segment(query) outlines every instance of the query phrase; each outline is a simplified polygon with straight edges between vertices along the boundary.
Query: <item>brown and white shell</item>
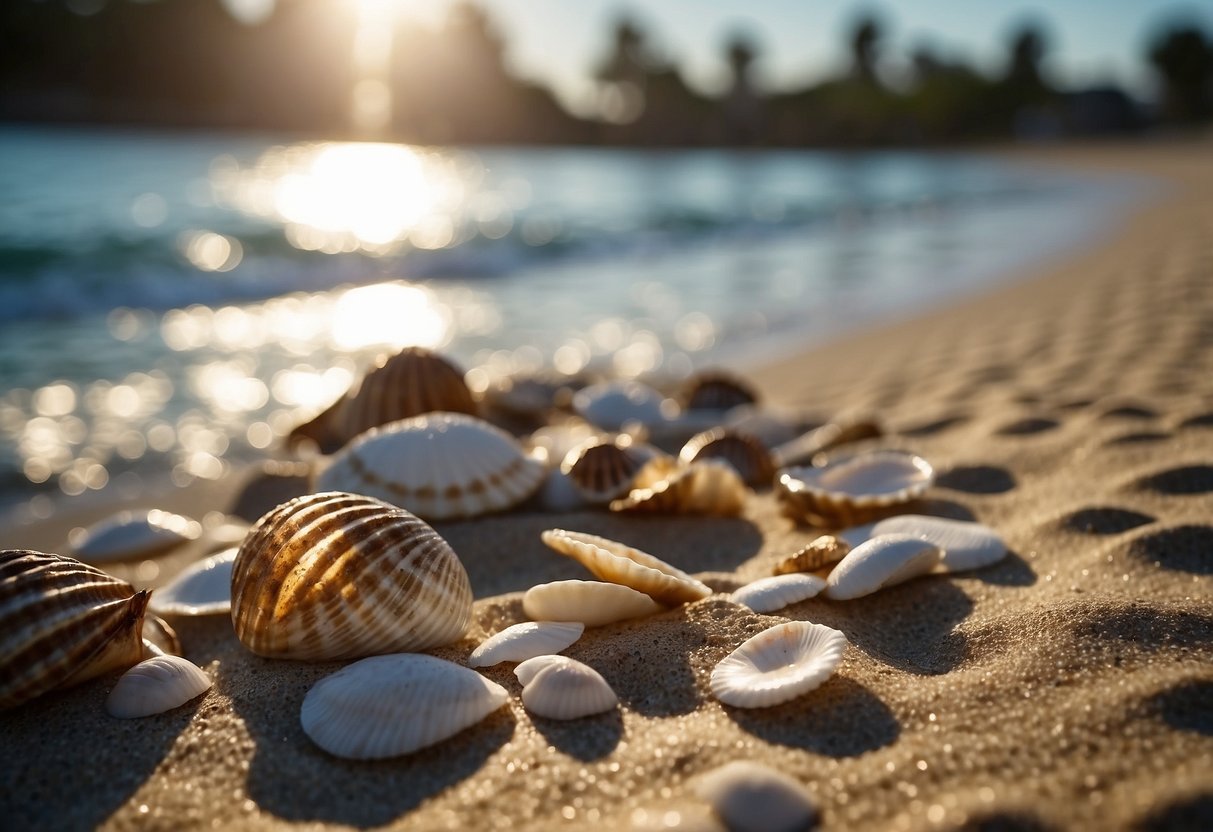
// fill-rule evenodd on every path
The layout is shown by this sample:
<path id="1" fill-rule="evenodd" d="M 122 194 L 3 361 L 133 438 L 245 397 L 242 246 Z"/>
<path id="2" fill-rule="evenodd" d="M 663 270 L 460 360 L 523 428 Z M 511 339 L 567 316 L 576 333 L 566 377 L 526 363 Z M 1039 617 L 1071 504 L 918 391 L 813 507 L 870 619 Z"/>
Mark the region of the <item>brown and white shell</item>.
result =
<path id="1" fill-rule="evenodd" d="M 547 475 L 543 464 L 526 456 L 516 439 L 485 421 L 463 414 L 438 412 L 400 421 L 370 430 L 335 455 L 330 466 L 320 473 L 315 482 L 317 491 L 342 491 L 375 497 L 404 508 L 427 520 L 468 518 L 513 507 L 537 491 Z"/>
<path id="2" fill-rule="evenodd" d="M 464 634 L 471 613 L 472 595 L 467 573 L 451 547 L 427 523 L 405 510 L 366 496 L 330 492 L 296 498 L 267 513 L 250 531 L 233 564 L 231 615 L 236 635 L 249 650 L 262 656 L 322 661 L 425 649 L 454 642 Z"/>
<path id="3" fill-rule="evenodd" d="M 150 592 L 146 590 L 136 592 L 132 585 L 69 557 L 24 550 L 0 550 L 0 681 L 0 709 L 17 706 L 51 690 L 71 686 L 110 671 L 133 666 L 143 658 L 142 626 Z"/>
<path id="4" fill-rule="evenodd" d="M 638 472 L 651 460 L 660 455 L 660 451 L 625 434 L 594 437 L 569 451 L 561 463 L 561 469 L 584 499 L 590 504 L 603 505 L 628 492 Z"/>
<path id="5" fill-rule="evenodd" d="M 776 466 L 780 468 L 806 464 L 812 461 L 814 456 L 842 445 L 882 436 L 885 432 L 879 421 L 870 416 L 854 416 L 827 423 L 805 432 L 778 445 L 772 449 L 772 457 Z"/>
<path id="6" fill-rule="evenodd" d="M 827 571 L 844 558 L 852 547 L 847 541 L 833 535 L 821 535 L 799 550 L 779 562 L 774 569 L 775 576 L 794 573 Z"/>
<path id="7" fill-rule="evenodd" d="M 611 502 L 610 509 L 617 512 L 678 514 L 703 514 L 721 516 L 736 516 L 743 511 L 747 489 L 741 477 L 730 464 L 711 459 L 676 468 L 664 478 L 643 487 L 634 486 L 627 496 Z"/>
<path id="8" fill-rule="evenodd" d="M 600 579 L 632 588 L 648 595 L 660 604 L 673 605 L 701 600 L 711 594 L 711 589 L 684 572 L 647 553 L 613 540 L 586 533 L 551 528 L 541 534 L 543 542 L 554 550 L 579 562 Z"/>
<path id="9" fill-rule="evenodd" d="M 684 410 L 700 410 L 725 411 L 740 405 L 755 404 L 758 400 L 758 394 L 750 384 L 738 376 L 722 370 L 706 370 L 691 376 L 684 384 L 679 392 L 678 398 Z"/>
<path id="10" fill-rule="evenodd" d="M 693 436 L 682 448 L 679 455 L 681 461 L 688 464 L 703 460 L 718 460 L 729 464 L 739 473 L 746 484 L 753 487 L 769 487 L 773 482 L 776 470 L 771 454 L 765 446 L 756 439 L 738 431 L 723 427 L 717 427 Z"/>
<path id="11" fill-rule="evenodd" d="M 832 459 L 819 467 L 796 467 L 785 469 L 779 476 L 776 492 L 787 514 L 795 519 L 835 528 L 840 528 L 867 522 L 903 509 L 922 497 L 935 481 L 934 469 L 928 461 L 915 454 L 893 450 L 875 450 Z"/>

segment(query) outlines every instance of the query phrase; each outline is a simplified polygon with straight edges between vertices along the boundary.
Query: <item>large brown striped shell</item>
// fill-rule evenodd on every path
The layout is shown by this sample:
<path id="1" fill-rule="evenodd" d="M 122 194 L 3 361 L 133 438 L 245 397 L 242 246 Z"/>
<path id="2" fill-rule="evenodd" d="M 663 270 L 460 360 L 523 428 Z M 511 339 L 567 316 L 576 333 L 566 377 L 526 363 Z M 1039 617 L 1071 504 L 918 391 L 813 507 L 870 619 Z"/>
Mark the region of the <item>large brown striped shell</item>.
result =
<path id="1" fill-rule="evenodd" d="M 467 573 L 451 547 L 430 526 L 410 512 L 369 497 L 333 492 L 304 496 L 280 505 L 262 518 L 248 534 L 237 555 L 232 574 L 232 622 L 239 640 L 254 653 L 265 656 L 319 661 L 357 658 L 379 654 L 422 650 L 456 641 L 464 633 L 471 613 L 472 595 Z"/>
<path id="2" fill-rule="evenodd" d="M 687 464 L 706 459 L 713 459 L 725 462 L 732 466 L 751 487 L 768 487 L 772 485 L 776 469 L 770 453 L 762 443 L 746 434 L 724 427 L 718 427 L 693 436 L 682 448 L 680 454 L 681 461 Z"/>
<path id="3" fill-rule="evenodd" d="M 606 437 L 595 437 L 572 449 L 565 457 L 561 464 L 561 470 L 570 480 L 578 492 L 589 502 L 595 504 L 604 504 L 627 493 L 631 489 L 635 476 L 645 464 L 661 453 L 656 448 L 634 440 L 625 434 Z"/>
<path id="4" fill-rule="evenodd" d="M 750 384 L 734 374 L 721 370 L 708 370 L 696 374 L 687 380 L 679 392 L 678 398 L 684 410 L 703 410 L 724 411 L 740 405 L 752 404 L 758 401 L 758 394 Z"/>
<path id="5" fill-rule="evenodd" d="M 143 659 L 142 627 L 149 594 L 95 568 L 68 557 L 25 550 L 0 550 L 0 701 L 0 709 L 16 706 L 54 689 L 70 686 L 112 670 L 130 667 Z"/>

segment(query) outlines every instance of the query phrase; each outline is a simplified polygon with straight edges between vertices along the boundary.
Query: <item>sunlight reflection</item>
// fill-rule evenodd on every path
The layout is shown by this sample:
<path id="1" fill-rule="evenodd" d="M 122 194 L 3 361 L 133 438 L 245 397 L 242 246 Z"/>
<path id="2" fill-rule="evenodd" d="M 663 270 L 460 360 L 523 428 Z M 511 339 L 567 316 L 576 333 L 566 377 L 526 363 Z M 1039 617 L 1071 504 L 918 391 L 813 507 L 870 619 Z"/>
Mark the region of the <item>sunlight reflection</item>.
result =
<path id="1" fill-rule="evenodd" d="M 335 347 L 350 350 L 373 345 L 384 345 L 398 348 L 407 346 L 440 347 L 449 339 L 449 314 L 437 304 L 427 290 L 394 282 L 350 289 L 337 302 L 334 310 L 331 336 Z"/>

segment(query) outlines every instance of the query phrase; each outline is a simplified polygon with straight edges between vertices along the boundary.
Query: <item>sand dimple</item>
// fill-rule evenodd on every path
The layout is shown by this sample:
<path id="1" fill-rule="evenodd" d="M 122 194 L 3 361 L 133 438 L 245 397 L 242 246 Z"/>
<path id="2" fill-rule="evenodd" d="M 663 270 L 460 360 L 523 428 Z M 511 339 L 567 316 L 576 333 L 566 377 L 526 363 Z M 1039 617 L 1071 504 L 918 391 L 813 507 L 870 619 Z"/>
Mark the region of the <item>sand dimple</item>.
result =
<path id="1" fill-rule="evenodd" d="M 1115 535 L 1154 522 L 1155 517 L 1131 510 L 1112 507 L 1091 507 L 1074 511 L 1062 518 L 1061 525 L 1070 530 L 1087 534 L 1106 535 Z"/>
<path id="2" fill-rule="evenodd" d="M 1007 424 L 998 429 L 996 433 L 1002 436 L 1026 436 L 1055 430 L 1062 424 L 1056 420 L 1042 417 L 1027 417 Z"/>
<path id="3" fill-rule="evenodd" d="M 957 491 L 974 494 L 1000 494 L 1016 489 L 1016 477 L 1007 469 L 992 465 L 969 465 L 967 466 L 955 466 L 937 476 L 936 482 L 937 486 Z"/>
<path id="4" fill-rule="evenodd" d="M 1150 563 L 1156 563 L 1163 568 L 1188 572 L 1201 575 L 1213 575 L 1213 526 L 1193 524 L 1173 527 L 1152 532 L 1138 537 L 1127 546 L 1127 554 Z"/>
<path id="5" fill-rule="evenodd" d="M 1167 469 L 1140 479 L 1136 484 L 1139 489 L 1175 496 L 1205 494 L 1213 491 L 1213 465 L 1196 464 Z"/>

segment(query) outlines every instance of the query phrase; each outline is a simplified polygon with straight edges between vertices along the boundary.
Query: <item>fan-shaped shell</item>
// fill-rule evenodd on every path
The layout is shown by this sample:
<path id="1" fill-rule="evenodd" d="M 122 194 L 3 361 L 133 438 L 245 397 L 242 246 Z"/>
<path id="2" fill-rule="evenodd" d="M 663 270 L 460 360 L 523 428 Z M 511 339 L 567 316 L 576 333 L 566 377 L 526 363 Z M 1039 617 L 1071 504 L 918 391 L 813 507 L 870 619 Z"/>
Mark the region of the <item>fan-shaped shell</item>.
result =
<path id="1" fill-rule="evenodd" d="M 732 595 L 734 601 L 745 606 L 758 613 L 770 613 L 815 596 L 825 588 L 827 582 L 819 577 L 803 573 L 795 573 L 758 579 L 735 591 Z"/>
<path id="2" fill-rule="evenodd" d="M 187 517 L 160 510 L 144 511 L 123 511 L 83 529 L 74 530 L 69 539 L 72 552 L 82 561 L 96 564 L 143 558 L 162 553 L 199 537 L 202 531 L 200 523 Z"/>
<path id="3" fill-rule="evenodd" d="M 379 759 L 407 754 L 444 740 L 477 723 L 507 702 L 510 696 L 502 686 L 462 666 L 427 655 L 406 653 L 371 657 L 352 664 L 316 683 L 305 697 L 299 714 L 303 730 L 314 743 L 334 756 L 350 759 Z"/>
<path id="4" fill-rule="evenodd" d="M 821 535 L 804 547 L 779 562 L 773 571 L 776 575 L 827 570 L 843 559 L 852 547 L 848 541 L 832 535 Z"/>
<path id="5" fill-rule="evenodd" d="M 70 686 L 112 670 L 128 667 L 140 661 L 143 655 L 142 624 L 150 592 L 137 592 L 129 584 L 75 559 L 25 550 L 0 550 L 0 709 L 14 707 L 54 689 Z"/>
<path id="6" fill-rule="evenodd" d="M 737 375 L 721 370 L 708 370 L 694 374 L 683 384 L 678 396 L 684 410 L 700 410 L 725 411 L 737 406 L 755 404 L 759 397 L 753 386 Z"/>
<path id="7" fill-rule="evenodd" d="M 575 621 L 590 627 L 599 626 L 623 620 L 657 614 L 665 609 L 648 595 L 624 585 L 594 581 L 566 580 L 542 584 L 530 588 L 523 596 L 523 609 L 530 619 L 542 621 Z"/>
<path id="8" fill-rule="evenodd" d="M 942 549 L 941 561 L 935 569 L 936 572 L 957 572 L 982 568 L 997 562 L 1007 555 L 1007 545 L 997 532 L 984 524 L 916 514 L 907 514 L 883 519 L 873 524 L 846 530 L 843 534 L 856 545 L 872 537 L 890 534 L 904 534 L 930 542 Z"/>
<path id="9" fill-rule="evenodd" d="M 121 676 L 107 698 L 106 709 L 113 716 L 119 718 L 139 718 L 158 714 L 180 706 L 203 693 L 211 687 L 211 680 L 203 670 L 184 658 L 166 655 L 148 659 L 136 665 Z"/>
<path id="10" fill-rule="evenodd" d="M 569 451 L 561 463 L 561 471 L 567 475 L 586 501 L 592 504 L 604 504 L 628 492 L 637 474 L 645 464 L 660 454 L 656 448 L 634 440 L 625 433 L 611 436 L 594 437 Z"/>
<path id="11" fill-rule="evenodd" d="M 792 621 L 770 628 L 747 640 L 716 666 L 711 676 L 711 689 L 716 698 L 726 704 L 741 708 L 769 707 L 795 698 L 816 688 L 832 675 L 845 650 L 847 640 L 843 633 L 826 626 L 802 621 Z"/>
<path id="12" fill-rule="evenodd" d="M 600 579 L 630 587 L 648 595 L 660 603 L 672 605 L 700 600 L 711 594 L 710 588 L 680 570 L 649 554 L 616 541 L 590 534 L 556 529 L 543 531 L 541 536 L 544 543 L 556 551 L 578 561 Z"/>
<path id="13" fill-rule="evenodd" d="M 547 473 L 543 465 L 525 456 L 517 440 L 487 422 L 462 414 L 432 413 L 370 430 L 336 454 L 330 466 L 317 477 L 317 490 L 350 492 L 375 497 L 405 508 L 426 520 L 466 518 L 510 508 L 526 499 L 540 487 Z"/>
<path id="14" fill-rule="evenodd" d="M 342 493 L 322 493 L 295 499 L 272 510 L 253 527 L 239 551 L 232 572 L 232 620 L 238 638 L 253 652 L 264 656 L 323 661 L 422 649 L 454 642 L 464 634 L 471 612 L 472 594 L 466 571 L 449 545 L 429 525 L 405 510 L 368 497 Z"/>
<path id="15" fill-rule="evenodd" d="M 664 421 L 671 409 L 664 396 L 652 387 L 636 381 L 621 381 L 617 380 L 594 384 L 584 388 L 573 395 L 572 402 L 575 412 L 589 422 L 609 431 L 619 431 L 628 423 L 652 424 Z"/>
<path id="16" fill-rule="evenodd" d="M 746 484 L 757 487 L 771 486 L 776 470 L 769 451 L 761 442 L 747 435 L 725 427 L 717 427 L 693 436 L 682 448 L 678 458 L 684 463 L 692 463 L 703 460 L 717 460 L 729 464 L 738 472 Z"/>
<path id="17" fill-rule="evenodd" d="M 681 514 L 704 514 L 720 516 L 736 516 L 743 510 L 747 489 L 739 474 L 728 463 L 707 459 L 673 470 L 666 478 L 657 481 L 646 487 L 633 487 L 628 496 L 611 502 L 610 509 L 617 512 Z"/>
<path id="18" fill-rule="evenodd" d="M 852 549 L 831 572 L 828 578 L 825 596 L 835 600 L 847 600 L 863 596 L 932 571 L 940 561 L 941 551 L 935 544 L 907 535 L 891 534 L 872 538 Z"/>
<path id="19" fill-rule="evenodd" d="M 524 686 L 520 697 L 527 710 L 539 716 L 559 720 L 572 720 L 612 710 L 618 703 L 617 696 L 603 677 L 590 666 L 570 658 L 561 656 L 541 656 L 519 664 L 515 673 Z"/>
<path id="20" fill-rule="evenodd" d="M 153 611 L 163 615 L 198 616 L 230 613 L 231 604 L 231 574 L 239 548 L 233 547 L 193 564 L 184 570 L 165 586 L 156 590 L 149 605 Z"/>
<path id="21" fill-rule="evenodd" d="M 703 775 L 694 785 L 695 794 L 708 803 L 731 832 L 802 832 L 812 827 L 817 814 L 816 809 L 806 789 L 798 781 L 779 771 L 755 762 L 738 760 L 730 762 Z"/>
<path id="22" fill-rule="evenodd" d="M 795 467 L 786 469 L 779 477 L 777 492 L 789 514 L 797 518 L 836 527 L 841 527 L 867 521 L 894 511 L 922 497 L 934 482 L 934 471 L 929 462 L 915 454 L 884 450 L 862 453 L 830 461 L 822 467 Z"/>
<path id="23" fill-rule="evenodd" d="M 486 640 L 473 651 L 468 662 L 469 666 L 475 668 L 494 665 L 504 661 L 519 662 L 543 655 L 555 654 L 567 648 L 579 639 L 584 631 L 584 623 L 569 621 L 541 621 L 519 623 L 506 628 Z"/>

